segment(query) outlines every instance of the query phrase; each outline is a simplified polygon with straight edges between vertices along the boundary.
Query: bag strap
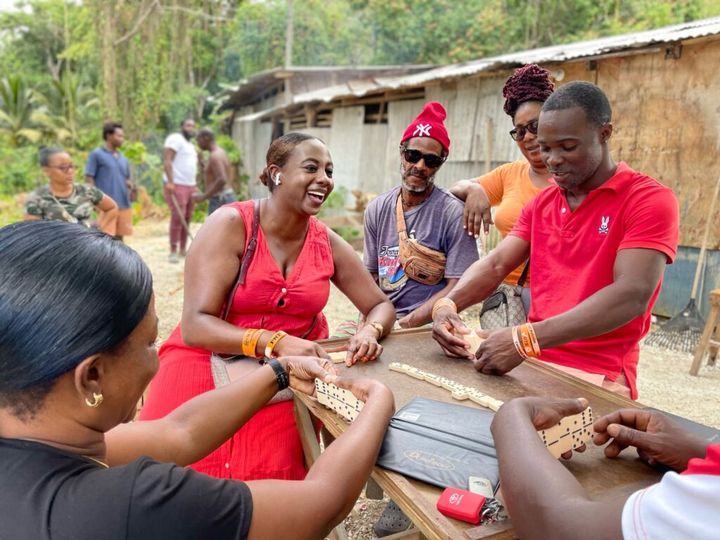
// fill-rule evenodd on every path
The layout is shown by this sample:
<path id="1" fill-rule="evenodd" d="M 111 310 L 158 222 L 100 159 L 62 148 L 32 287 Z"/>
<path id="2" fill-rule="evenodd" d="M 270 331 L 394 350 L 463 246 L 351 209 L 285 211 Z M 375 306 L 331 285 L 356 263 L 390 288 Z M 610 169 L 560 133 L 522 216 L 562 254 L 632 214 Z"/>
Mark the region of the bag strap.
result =
<path id="1" fill-rule="evenodd" d="M 517 283 L 518 286 L 523 287 L 526 281 L 529 272 L 530 264 L 530 259 L 528 259 L 520 276 Z"/>
<path id="2" fill-rule="evenodd" d="M 402 205 L 401 195 L 399 192 L 396 204 L 396 220 L 398 233 L 401 240 L 407 238 L 406 227 Z"/>
<path id="3" fill-rule="evenodd" d="M 242 257 L 239 271 L 235 283 L 230 292 L 226 301 L 221 319 L 226 320 L 228 314 L 231 306 L 232 301 L 239 286 L 244 284 L 247 272 L 256 250 L 257 244 L 257 238 L 260 219 L 260 200 L 253 200 L 254 210 L 250 239 Z"/>

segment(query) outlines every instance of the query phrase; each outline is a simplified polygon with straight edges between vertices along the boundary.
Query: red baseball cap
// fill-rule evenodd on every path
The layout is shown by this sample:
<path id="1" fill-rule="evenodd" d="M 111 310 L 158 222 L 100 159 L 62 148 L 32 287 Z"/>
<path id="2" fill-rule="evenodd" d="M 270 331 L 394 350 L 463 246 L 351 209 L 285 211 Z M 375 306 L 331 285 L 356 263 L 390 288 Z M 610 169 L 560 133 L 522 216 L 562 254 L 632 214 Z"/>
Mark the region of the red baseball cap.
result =
<path id="1" fill-rule="evenodd" d="M 446 117 L 446 111 L 442 104 L 438 102 L 427 102 L 421 112 L 410 124 L 406 129 L 401 140 L 400 144 L 414 137 L 428 137 L 437 140 L 442 146 L 446 153 L 449 153 L 450 140 L 446 129 L 444 125 L 444 121 Z"/>

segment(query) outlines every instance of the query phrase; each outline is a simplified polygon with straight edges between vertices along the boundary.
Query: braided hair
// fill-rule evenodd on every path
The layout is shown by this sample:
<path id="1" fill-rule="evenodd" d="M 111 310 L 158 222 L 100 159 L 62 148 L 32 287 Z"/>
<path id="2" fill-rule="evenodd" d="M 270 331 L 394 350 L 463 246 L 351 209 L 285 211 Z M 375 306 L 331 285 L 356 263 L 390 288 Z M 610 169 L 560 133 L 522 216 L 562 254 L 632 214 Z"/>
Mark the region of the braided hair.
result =
<path id="1" fill-rule="evenodd" d="M 516 70 L 514 74 L 508 78 L 503 88 L 503 96 L 505 100 L 503 108 L 506 114 L 513 118 L 521 104 L 528 101 L 532 101 L 545 102 L 554 90 L 554 85 L 550 79 L 550 72 L 542 68 L 535 64 L 528 64 Z"/>

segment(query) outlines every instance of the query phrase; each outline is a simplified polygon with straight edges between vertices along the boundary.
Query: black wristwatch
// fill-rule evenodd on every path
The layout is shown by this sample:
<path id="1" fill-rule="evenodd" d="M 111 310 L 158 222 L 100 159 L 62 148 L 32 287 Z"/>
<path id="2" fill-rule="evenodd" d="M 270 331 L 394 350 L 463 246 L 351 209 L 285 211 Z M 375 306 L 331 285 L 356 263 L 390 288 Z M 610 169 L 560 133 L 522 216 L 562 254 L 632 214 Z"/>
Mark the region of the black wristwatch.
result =
<path id="1" fill-rule="evenodd" d="M 263 359 L 260 363 L 269 365 L 273 370 L 276 376 L 277 383 L 279 392 L 289 387 L 289 377 L 286 371 L 281 364 L 277 359 Z"/>

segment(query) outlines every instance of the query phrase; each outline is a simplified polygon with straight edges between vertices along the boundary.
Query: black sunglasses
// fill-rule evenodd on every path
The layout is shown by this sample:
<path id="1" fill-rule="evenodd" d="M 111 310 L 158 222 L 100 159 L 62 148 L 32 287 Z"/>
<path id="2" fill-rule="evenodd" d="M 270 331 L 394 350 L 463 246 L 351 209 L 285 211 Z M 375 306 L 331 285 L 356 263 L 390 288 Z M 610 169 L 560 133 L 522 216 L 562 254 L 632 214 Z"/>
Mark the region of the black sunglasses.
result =
<path id="1" fill-rule="evenodd" d="M 526 132 L 530 132 L 531 134 L 536 135 L 538 128 L 538 118 L 524 125 L 520 125 L 509 131 L 511 138 L 516 141 L 520 141 L 524 139 Z"/>
<path id="2" fill-rule="evenodd" d="M 434 154 L 427 154 L 415 149 L 403 149 L 402 153 L 405 160 L 410 163 L 414 164 L 419 162 L 422 159 L 427 167 L 432 168 L 437 168 L 445 161 L 445 157 Z"/>

